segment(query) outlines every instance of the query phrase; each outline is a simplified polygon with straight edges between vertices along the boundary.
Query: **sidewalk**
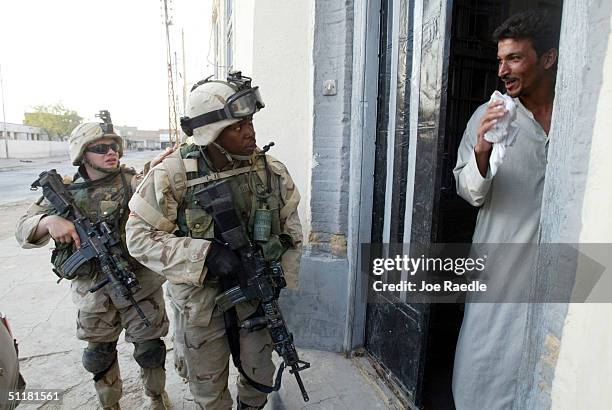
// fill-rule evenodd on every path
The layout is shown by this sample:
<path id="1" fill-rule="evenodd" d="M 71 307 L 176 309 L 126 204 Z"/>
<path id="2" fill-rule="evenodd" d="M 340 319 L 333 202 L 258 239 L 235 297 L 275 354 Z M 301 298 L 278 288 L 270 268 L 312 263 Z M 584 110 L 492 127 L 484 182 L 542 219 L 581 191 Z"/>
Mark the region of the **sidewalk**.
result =
<path id="1" fill-rule="evenodd" d="M 90 374 L 83 369 L 81 362 L 82 350 L 86 343 L 76 339 L 75 334 L 76 309 L 71 301 L 69 283 L 65 280 L 56 285 L 49 261 L 49 248 L 25 250 L 19 248 L 13 237 L 5 236 L 0 242 L 0 309 L 9 319 L 15 336 L 19 342 L 22 372 L 30 389 L 61 389 L 64 393 L 63 404 L 21 405 L 19 409 L 97 409 L 98 405 Z M 266 409 L 366 409 L 387 408 L 382 390 L 376 386 L 375 379 L 366 375 L 368 369 L 359 363 L 366 359 L 346 359 L 341 354 L 312 350 L 299 349 L 301 358 L 311 363 L 311 368 L 301 373 L 311 401 L 304 403 L 293 375 L 285 371 L 281 391 L 271 395 Z M 120 403 L 123 409 L 132 410 L 142 408 L 143 396 L 138 367 L 132 357 L 133 346 L 121 338 L 118 345 L 119 362 L 124 383 L 124 394 Z M 174 409 L 191 409 L 195 407 L 187 385 L 174 372 L 172 342 L 169 335 L 165 340 L 168 350 L 166 362 L 167 376 L 166 387 Z M 238 372 L 231 366 L 230 377 L 230 390 L 235 400 L 236 394 L 235 380 Z"/>
<path id="2" fill-rule="evenodd" d="M 70 160 L 67 151 L 65 155 L 51 157 L 35 158 L 0 158 L 0 172 L 25 167 L 45 168 L 44 164 L 55 164 L 70 165 Z M 133 163 L 132 166 L 139 166 L 155 157 L 159 151 L 148 151 L 126 150 L 124 153 L 124 158 L 122 163 Z"/>
<path id="3" fill-rule="evenodd" d="M 0 172 L 7 171 L 14 169 L 25 167 L 40 167 L 45 164 L 69 164 L 69 156 L 66 154 L 65 156 L 61 156 L 44 158 L 18 158 L 20 159 L 12 158 L 7 159 L 5 158 L 0 158 Z"/>

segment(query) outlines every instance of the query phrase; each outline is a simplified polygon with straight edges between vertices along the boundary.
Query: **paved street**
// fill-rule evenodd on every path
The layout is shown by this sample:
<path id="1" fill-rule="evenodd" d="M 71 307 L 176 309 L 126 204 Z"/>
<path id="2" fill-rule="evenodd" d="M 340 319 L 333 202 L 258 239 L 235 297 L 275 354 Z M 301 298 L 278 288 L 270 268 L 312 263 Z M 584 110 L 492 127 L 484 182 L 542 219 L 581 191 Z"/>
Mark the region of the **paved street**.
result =
<path id="1" fill-rule="evenodd" d="M 68 155 L 62 157 L 39 159 L 0 159 L 0 187 L 2 190 L 2 195 L 0 198 L 0 205 L 28 200 L 36 198 L 40 193 L 30 191 L 29 186 L 38 176 L 40 172 L 51 169 L 55 169 L 62 175 L 74 175 L 76 168 L 70 165 Z M 144 164 L 162 151 L 127 151 L 122 159 L 122 163 L 134 167 L 137 171 L 141 170 Z"/>
<path id="2" fill-rule="evenodd" d="M 82 348 L 86 345 L 74 337 L 76 310 L 71 301 L 68 281 L 57 283 L 49 261 L 49 247 L 32 250 L 20 250 L 14 238 L 14 226 L 17 219 L 26 209 L 29 203 L 38 194 L 29 191 L 29 186 L 42 170 L 56 168 L 61 174 L 71 174 L 75 168 L 63 165 L 68 162 L 67 158 L 21 162 L 17 160 L 0 160 L 0 212 L 3 217 L 0 222 L 0 310 L 8 316 L 15 336 L 19 342 L 22 372 L 30 389 L 60 389 L 65 392 L 63 405 L 21 405 L 25 409 L 97 409 L 98 405 L 90 375 L 81 366 Z M 299 350 L 304 359 L 312 363 L 312 368 L 301 374 L 312 401 L 303 404 L 293 376 L 285 371 L 281 393 L 272 395 L 266 409 L 293 409 L 302 408 L 325 409 L 368 409 L 393 407 L 384 400 L 387 392 L 374 382 L 373 371 L 364 359 L 346 359 L 340 354 L 310 350 Z M 133 346 L 121 338 L 118 346 L 120 367 L 124 383 L 124 394 L 120 403 L 123 409 L 142 409 L 143 395 L 137 367 L 132 357 Z M 168 371 L 167 389 L 174 409 L 195 408 L 188 387 L 174 372 L 172 357 L 172 342 L 169 336 L 165 339 L 168 350 L 166 365 Z M 158 152 L 127 152 L 123 162 L 138 169 Z M 235 385 L 236 371 L 232 368 L 230 377 L 232 396 L 236 396 Z"/>

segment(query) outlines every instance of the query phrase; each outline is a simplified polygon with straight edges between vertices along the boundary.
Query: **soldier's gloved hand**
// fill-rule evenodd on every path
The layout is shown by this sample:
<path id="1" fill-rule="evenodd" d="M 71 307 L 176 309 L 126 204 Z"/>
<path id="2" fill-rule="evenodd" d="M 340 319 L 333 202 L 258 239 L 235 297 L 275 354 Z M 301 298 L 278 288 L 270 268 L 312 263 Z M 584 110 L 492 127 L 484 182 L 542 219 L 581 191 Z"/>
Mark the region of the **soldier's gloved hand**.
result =
<path id="1" fill-rule="evenodd" d="M 214 278 L 222 278 L 236 273 L 240 267 L 240 260 L 236 253 L 228 247 L 217 242 L 212 242 L 211 247 L 207 256 L 205 263 L 208 268 L 208 275 Z"/>

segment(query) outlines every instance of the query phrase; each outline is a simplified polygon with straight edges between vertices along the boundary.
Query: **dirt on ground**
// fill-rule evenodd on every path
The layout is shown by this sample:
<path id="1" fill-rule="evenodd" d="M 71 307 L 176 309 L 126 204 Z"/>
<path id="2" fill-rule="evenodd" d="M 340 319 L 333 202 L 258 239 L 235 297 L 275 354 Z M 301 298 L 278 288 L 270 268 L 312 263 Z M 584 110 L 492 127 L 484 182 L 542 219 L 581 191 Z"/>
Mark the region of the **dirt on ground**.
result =
<path id="1" fill-rule="evenodd" d="M 18 220 L 26 211 L 30 205 L 30 201 L 23 201 L 19 202 L 4 204 L 0 204 L 0 241 L 9 237 L 14 237 L 15 230 L 15 226 Z"/>

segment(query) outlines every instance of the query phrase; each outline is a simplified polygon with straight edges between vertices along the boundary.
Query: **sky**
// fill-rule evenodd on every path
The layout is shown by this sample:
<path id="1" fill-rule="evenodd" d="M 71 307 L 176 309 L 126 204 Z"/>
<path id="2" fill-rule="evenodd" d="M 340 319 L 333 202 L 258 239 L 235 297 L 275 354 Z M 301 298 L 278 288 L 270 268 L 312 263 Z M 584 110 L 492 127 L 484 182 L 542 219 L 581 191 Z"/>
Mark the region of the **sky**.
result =
<path id="1" fill-rule="evenodd" d="M 19 0 L 0 2 L 0 67 L 2 76 L 4 108 L 7 122 L 18 123 L 23 122 L 23 114 L 36 105 L 61 103 L 87 120 L 94 120 L 95 113 L 102 109 L 110 110 L 115 125 L 136 126 L 140 129 L 155 130 L 168 127 L 166 44 L 161 0 L 106 0 L 102 2 L 87 0 Z M 181 29 L 185 32 L 186 80 L 189 85 L 213 73 L 209 51 L 211 32 L 211 0 L 171 0 L 173 49 L 176 54 L 180 78 L 175 88 L 182 106 L 182 62 Z"/>

